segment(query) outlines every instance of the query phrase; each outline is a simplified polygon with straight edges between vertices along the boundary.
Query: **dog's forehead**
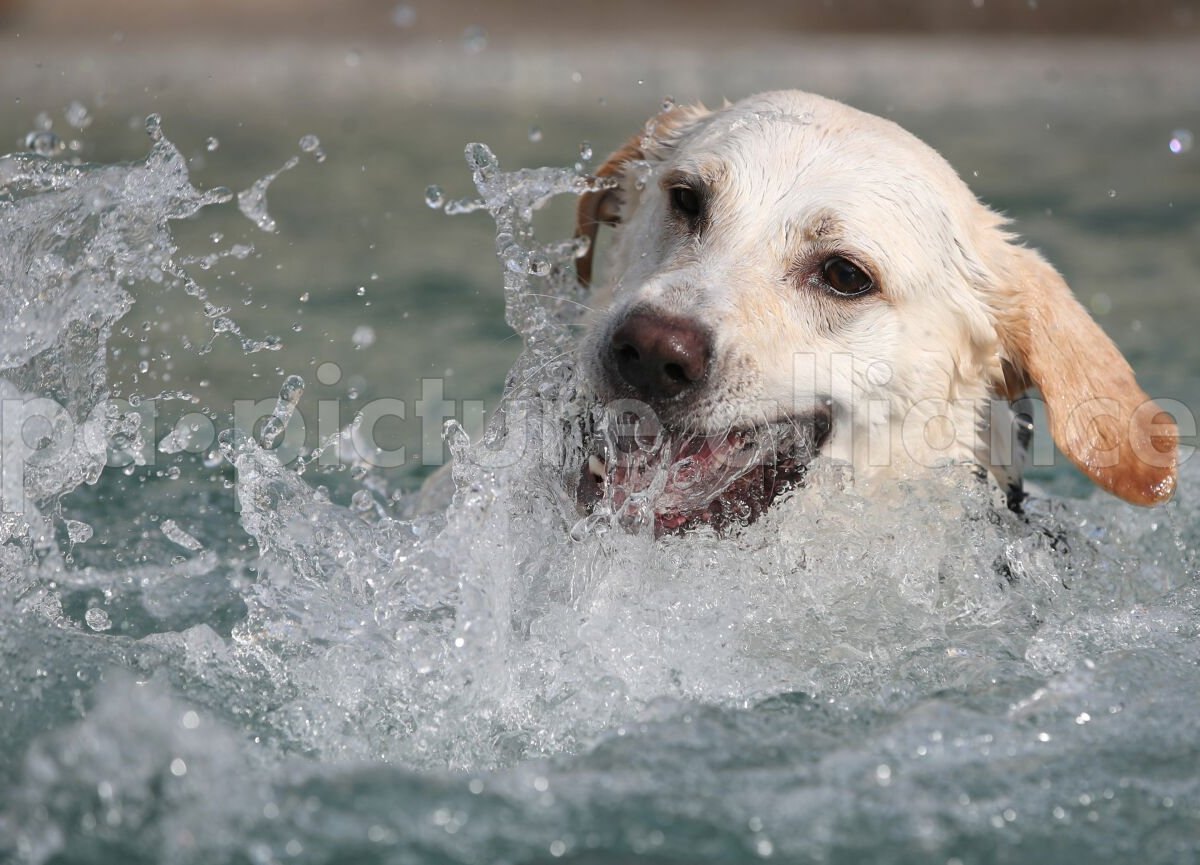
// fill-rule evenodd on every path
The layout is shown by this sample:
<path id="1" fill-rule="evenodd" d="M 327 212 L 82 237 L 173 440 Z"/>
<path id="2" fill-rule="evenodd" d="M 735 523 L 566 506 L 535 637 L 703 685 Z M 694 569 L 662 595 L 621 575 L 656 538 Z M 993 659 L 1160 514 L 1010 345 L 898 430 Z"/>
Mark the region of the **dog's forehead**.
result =
<path id="1" fill-rule="evenodd" d="M 893 122 L 817 96 L 791 91 L 757 96 L 714 112 L 677 146 L 673 166 L 715 182 L 768 187 L 779 199 L 793 189 L 799 191 L 832 182 L 846 196 L 860 190 L 872 197 L 901 187 L 910 194 L 924 191 L 934 197 L 973 198 L 955 172 L 935 150 Z"/>
<path id="2" fill-rule="evenodd" d="M 790 239 L 822 236 L 857 247 L 886 264 L 893 258 L 899 241 L 950 250 L 967 235 L 979 202 L 938 152 L 895 123 L 814 95 L 788 91 L 755 97 L 714 112 L 679 140 L 669 166 L 675 171 L 698 176 L 711 186 L 717 207 L 733 220 L 727 224 L 732 232 L 740 226 L 760 239 L 765 231 L 781 239 L 780 255 L 794 253 Z"/>

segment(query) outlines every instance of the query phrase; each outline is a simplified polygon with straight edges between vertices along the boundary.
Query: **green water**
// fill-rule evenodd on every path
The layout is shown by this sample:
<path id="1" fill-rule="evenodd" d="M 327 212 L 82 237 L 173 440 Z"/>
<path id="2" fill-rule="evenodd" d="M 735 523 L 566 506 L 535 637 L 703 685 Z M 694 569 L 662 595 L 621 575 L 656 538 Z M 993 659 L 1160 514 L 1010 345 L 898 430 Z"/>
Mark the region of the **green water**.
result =
<path id="1" fill-rule="evenodd" d="M 1195 468 L 1185 464 L 1178 501 L 1165 511 L 1138 511 L 1101 496 L 1078 502 L 1082 480 L 1060 467 L 1037 475 L 1050 491 L 1026 523 L 938 489 L 919 491 L 901 508 L 837 497 L 799 501 L 730 541 L 593 536 L 573 541 L 536 475 L 481 479 L 447 516 L 407 524 L 344 506 L 361 487 L 344 473 L 289 473 L 268 453 L 228 449 L 225 457 L 157 455 L 153 465 L 105 474 L 67 496 L 48 536 L 10 535 L 0 566 L 0 856 L 31 863 L 264 863 L 997 862 L 1192 861 L 1200 837 Z M 262 233 L 229 202 L 170 225 L 182 258 L 253 243 L 252 255 L 187 267 L 248 338 L 281 337 L 281 349 L 244 355 L 237 340 L 214 333 L 198 298 L 142 280 L 109 345 L 108 379 L 121 395 L 183 389 L 196 397 L 162 402 L 163 419 L 205 407 L 223 422 L 237 400 L 273 400 L 290 374 L 307 382 L 299 413 L 315 418 L 321 400 L 341 400 L 342 424 L 371 399 L 398 398 L 411 412 L 382 430 L 386 443 L 422 452 L 415 407 L 425 381 L 438 380 L 446 399 L 494 406 L 520 345 L 506 324 L 491 221 L 484 213 L 451 218 L 424 205 L 429 183 L 456 197 L 473 193 L 461 151 L 468 141 L 487 141 L 506 167 L 572 164 L 585 140 L 601 155 L 638 129 L 664 95 L 715 102 L 766 87 L 806 86 L 896 119 L 940 150 L 980 194 L 1055 262 L 1133 364 L 1149 394 L 1200 406 L 1195 294 L 1200 268 L 1200 149 L 1171 153 L 1174 130 L 1200 131 L 1200 53 L 1177 46 L 844 42 L 670 51 L 598 44 L 465 56 L 453 45 L 394 56 L 382 47 L 156 47 L 144 54 L 19 46 L 0 58 L 0 126 L 15 144 L 44 110 L 90 162 L 137 161 L 148 151 L 142 119 L 153 110 L 189 162 L 192 184 L 241 190 L 300 153 L 267 193 L 278 233 Z M 560 199 L 536 220 L 544 238 L 569 234 L 572 203 Z M 412 460 L 374 479 L 410 490 L 434 467 Z M 81 134 L 67 131 L 62 110 L 78 98 L 95 118 Z M 63 517 L 89 523 L 91 539 L 71 544 Z M 167 518 L 189 531 L 200 550 L 171 539 Z M 326 160 L 300 150 L 303 135 L 317 135 Z M 317 371 L 332 362 L 341 379 L 325 385 Z"/>

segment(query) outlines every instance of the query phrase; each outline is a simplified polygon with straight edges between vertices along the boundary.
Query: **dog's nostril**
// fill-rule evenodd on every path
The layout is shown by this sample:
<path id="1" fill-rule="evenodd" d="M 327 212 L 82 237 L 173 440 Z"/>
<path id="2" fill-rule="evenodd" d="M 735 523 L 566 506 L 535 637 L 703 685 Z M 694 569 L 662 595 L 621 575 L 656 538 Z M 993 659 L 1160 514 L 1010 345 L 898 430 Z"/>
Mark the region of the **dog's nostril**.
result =
<path id="1" fill-rule="evenodd" d="M 608 358 L 614 373 L 643 399 L 670 399 L 699 384 L 706 376 L 712 350 L 711 335 L 694 321 L 645 311 L 635 311 L 626 318 L 613 334 L 608 350 Z"/>
<path id="2" fill-rule="evenodd" d="M 674 363 L 668 363 L 663 367 L 663 371 L 667 378 L 675 382 L 686 384 L 691 380 L 681 365 Z"/>
<path id="3" fill-rule="evenodd" d="M 616 355 L 618 360 L 627 363 L 637 362 L 640 358 L 638 351 L 633 346 L 626 344 L 617 348 Z"/>

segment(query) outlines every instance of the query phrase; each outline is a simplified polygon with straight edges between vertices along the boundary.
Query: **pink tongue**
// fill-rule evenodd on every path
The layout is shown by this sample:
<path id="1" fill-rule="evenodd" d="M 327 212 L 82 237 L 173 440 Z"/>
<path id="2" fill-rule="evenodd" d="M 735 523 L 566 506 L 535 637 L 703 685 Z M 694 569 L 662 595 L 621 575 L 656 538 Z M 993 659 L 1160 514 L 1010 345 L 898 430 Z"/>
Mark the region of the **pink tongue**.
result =
<path id="1" fill-rule="evenodd" d="M 664 455 L 639 451 L 619 456 L 617 465 L 610 478 L 614 486 L 614 504 L 619 507 L 629 495 L 646 491 L 661 482 L 662 488 L 654 503 L 654 509 L 667 526 L 673 521 L 684 522 L 687 514 L 706 507 L 736 480 L 761 464 L 763 455 L 759 447 L 744 448 L 744 437 L 734 432 L 726 436 L 690 439 L 670 449 L 670 464 L 665 469 L 662 464 Z"/>

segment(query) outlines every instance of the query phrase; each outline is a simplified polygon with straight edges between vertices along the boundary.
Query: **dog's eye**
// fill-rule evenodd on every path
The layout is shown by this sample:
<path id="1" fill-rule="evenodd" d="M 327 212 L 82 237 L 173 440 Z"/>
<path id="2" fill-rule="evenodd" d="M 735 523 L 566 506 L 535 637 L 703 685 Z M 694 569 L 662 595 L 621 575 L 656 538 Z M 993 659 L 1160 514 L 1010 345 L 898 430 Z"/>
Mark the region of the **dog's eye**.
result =
<path id="1" fill-rule="evenodd" d="M 851 297 L 865 294 L 875 287 L 869 274 L 847 259 L 840 256 L 833 256 L 822 265 L 822 272 L 826 283 L 836 294 L 846 297 Z"/>
<path id="2" fill-rule="evenodd" d="M 701 214 L 702 206 L 701 196 L 694 188 L 686 186 L 676 186 L 669 189 L 670 207 L 678 214 L 691 221 L 697 220 Z"/>

